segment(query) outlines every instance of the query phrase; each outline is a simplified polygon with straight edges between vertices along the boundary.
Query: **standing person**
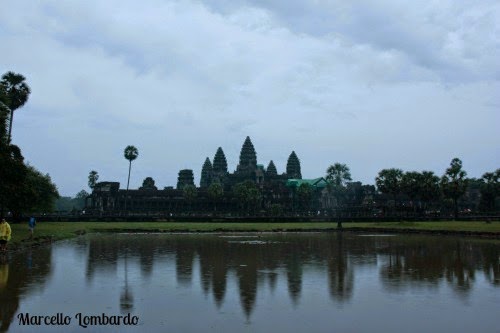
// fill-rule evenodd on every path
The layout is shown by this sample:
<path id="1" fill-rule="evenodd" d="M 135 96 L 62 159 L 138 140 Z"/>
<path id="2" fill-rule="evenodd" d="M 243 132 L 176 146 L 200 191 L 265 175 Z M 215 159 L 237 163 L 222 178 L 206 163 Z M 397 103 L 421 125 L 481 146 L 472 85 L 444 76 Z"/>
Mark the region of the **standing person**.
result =
<path id="1" fill-rule="evenodd" d="M 36 224 L 36 220 L 32 215 L 29 220 L 29 229 L 30 235 L 29 239 L 31 239 L 33 238 L 34 230 Z"/>
<path id="2" fill-rule="evenodd" d="M 7 244 L 9 240 L 10 242 L 11 236 L 11 230 L 10 226 L 3 217 L 0 224 L 0 251 L 4 252 L 7 251 Z"/>

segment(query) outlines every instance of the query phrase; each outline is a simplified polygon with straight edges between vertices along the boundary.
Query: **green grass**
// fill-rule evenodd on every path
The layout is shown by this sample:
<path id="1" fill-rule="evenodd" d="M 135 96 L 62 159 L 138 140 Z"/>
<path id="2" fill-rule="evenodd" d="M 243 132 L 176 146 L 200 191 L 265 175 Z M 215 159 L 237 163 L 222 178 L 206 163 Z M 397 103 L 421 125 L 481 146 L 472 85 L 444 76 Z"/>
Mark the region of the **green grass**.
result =
<path id="1" fill-rule="evenodd" d="M 39 222 L 36 227 L 34 240 L 26 241 L 29 235 L 27 223 L 23 224 L 11 224 L 12 232 L 11 246 L 16 247 L 22 245 L 31 245 L 45 241 L 49 238 L 53 240 L 57 240 L 75 237 L 79 234 L 97 232 L 184 232 L 231 232 L 302 231 L 315 231 L 336 229 L 336 223 L 314 222 L 292 223 L 232 223 L 228 222 L 222 223 L 158 222 Z M 396 229 L 458 233 L 468 232 L 489 234 L 500 238 L 500 222 L 464 222 L 446 221 L 444 222 L 388 222 L 366 223 L 343 223 L 344 229 L 353 229 L 376 228 L 382 230 L 396 230 Z"/>
<path id="2" fill-rule="evenodd" d="M 437 222 L 388 222 L 366 223 L 352 223 L 353 227 L 374 228 L 407 229 L 412 229 L 426 231 L 439 231 L 464 232 L 497 233 L 495 234 L 500 234 L 500 222 L 494 222 L 488 223 L 481 221 L 441 221 Z"/>

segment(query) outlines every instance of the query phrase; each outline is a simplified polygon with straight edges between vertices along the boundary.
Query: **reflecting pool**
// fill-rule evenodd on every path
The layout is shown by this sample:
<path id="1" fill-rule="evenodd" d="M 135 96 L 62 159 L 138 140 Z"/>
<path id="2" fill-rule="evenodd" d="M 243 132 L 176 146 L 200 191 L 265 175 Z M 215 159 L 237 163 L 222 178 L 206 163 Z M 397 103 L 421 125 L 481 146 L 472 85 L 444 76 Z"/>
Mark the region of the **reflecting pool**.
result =
<path id="1" fill-rule="evenodd" d="M 250 233 L 246 234 L 94 234 L 0 258 L 0 331 L 19 332 L 207 332 L 500 332 L 500 242 L 495 241 L 437 236 L 389 235 L 338 233 Z"/>

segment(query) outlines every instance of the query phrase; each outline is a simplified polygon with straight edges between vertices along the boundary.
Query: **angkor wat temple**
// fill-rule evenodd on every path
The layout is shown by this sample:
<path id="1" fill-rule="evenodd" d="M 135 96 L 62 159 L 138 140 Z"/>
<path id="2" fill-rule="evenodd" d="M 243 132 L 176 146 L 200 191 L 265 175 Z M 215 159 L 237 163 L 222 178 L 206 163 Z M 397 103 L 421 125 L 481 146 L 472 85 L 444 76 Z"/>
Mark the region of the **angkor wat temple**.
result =
<path id="1" fill-rule="evenodd" d="M 272 159 L 266 167 L 257 163 L 257 154 L 250 138 L 246 137 L 240 152 L 239 163 L 233 173 L 229 172 L 226 158 L 222 147 L 218 148 L 213 159 L 206 158 L 202 167 L 199 187 L 195 187 L 193 171 L 189 169 L 180 170 L 176 188 L 170 187 L 158 190 L 152 177 L 147 177 L 139 189 L 120 189 L 120 182 L 101 182 L 96 184 L 87 202 L 86 213 L 110 215 L 126 213 L 166 216 L 190 214 L 223 214 L 228 216 L 245 214 L 258 215 L 282 215 L 299 210 L 315 210 L 326 209 L 332 204 L 326 188 L 327 182 L 321 177 L 314 179 L 302 179 L 300 160 L 293 150 L 289 156 L 286 167 L 286 172 L 279 174 Z"/>

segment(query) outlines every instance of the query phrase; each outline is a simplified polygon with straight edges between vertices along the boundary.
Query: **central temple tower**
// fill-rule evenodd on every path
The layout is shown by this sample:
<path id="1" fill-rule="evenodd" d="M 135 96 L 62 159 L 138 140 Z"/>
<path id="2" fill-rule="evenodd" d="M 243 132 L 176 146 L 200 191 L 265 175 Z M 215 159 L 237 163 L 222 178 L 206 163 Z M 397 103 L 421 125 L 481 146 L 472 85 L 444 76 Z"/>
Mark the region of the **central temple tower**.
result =
<path id="1" fill-rule="evenodd" d="M 238 166 L 236 171 L 240 173 L 249 173 L 254 172 L 257 167 L 257 159 L 255 150 L 253 145 L 249 136 L 247 136 L 244 142 L 240 153 L 239 162 Z"/>

